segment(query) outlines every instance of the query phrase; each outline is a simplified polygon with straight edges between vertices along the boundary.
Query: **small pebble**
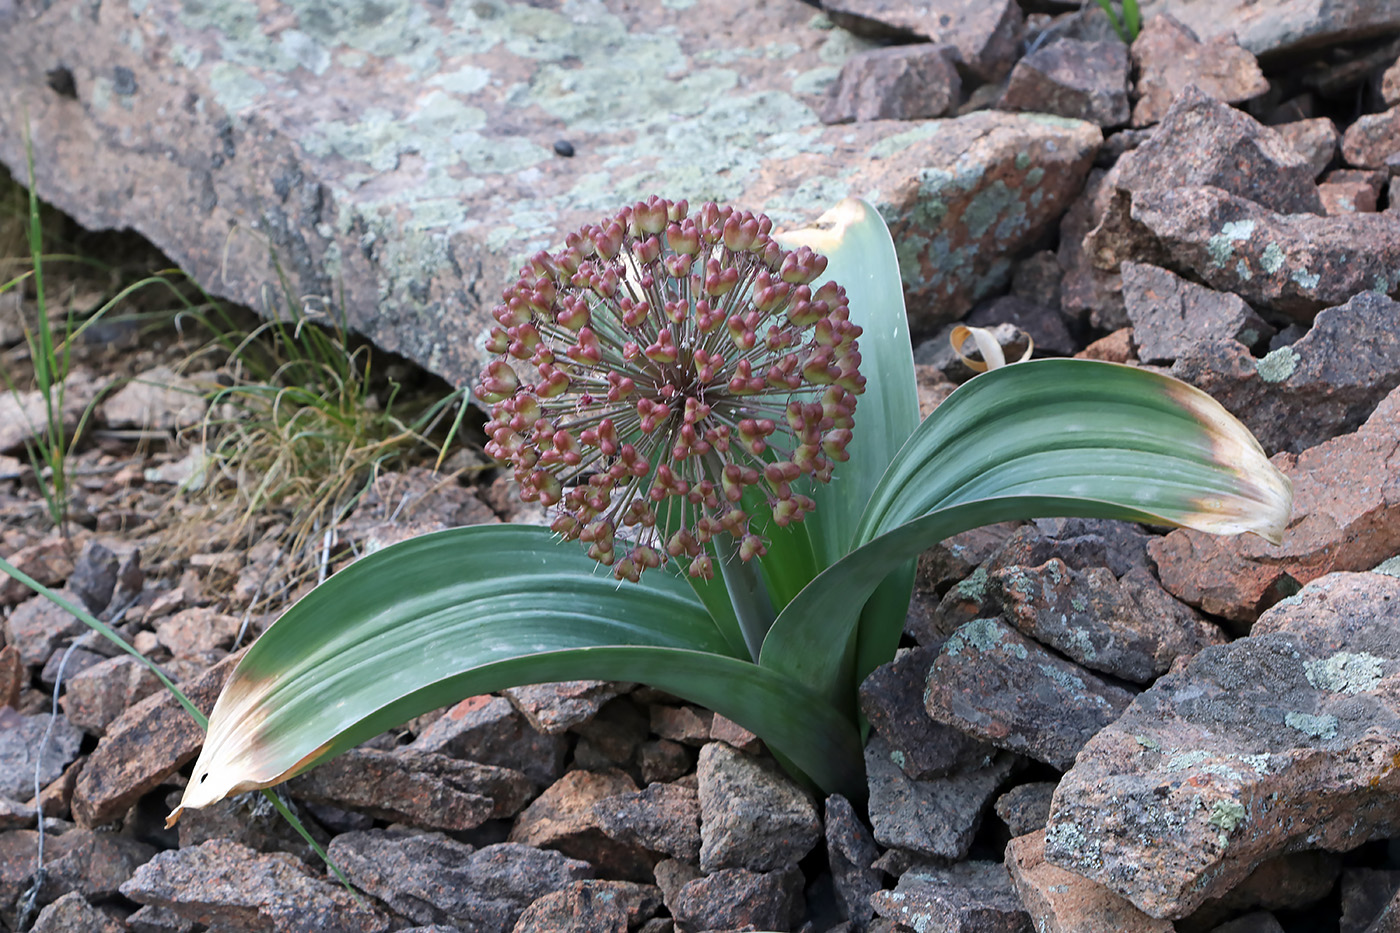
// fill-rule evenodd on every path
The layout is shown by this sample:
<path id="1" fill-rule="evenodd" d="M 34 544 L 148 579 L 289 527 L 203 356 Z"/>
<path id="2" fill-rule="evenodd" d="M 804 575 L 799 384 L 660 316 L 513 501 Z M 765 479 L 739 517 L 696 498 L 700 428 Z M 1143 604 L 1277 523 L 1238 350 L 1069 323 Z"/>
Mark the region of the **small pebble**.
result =
<path id="1" fill-rule="evenodd" d="M 556 154 L 563 157 L 573 157 L 575 153 L 575 146 L 568 140 L 561 139 L 555 141 L 553 145 L 553 149 Z"/>

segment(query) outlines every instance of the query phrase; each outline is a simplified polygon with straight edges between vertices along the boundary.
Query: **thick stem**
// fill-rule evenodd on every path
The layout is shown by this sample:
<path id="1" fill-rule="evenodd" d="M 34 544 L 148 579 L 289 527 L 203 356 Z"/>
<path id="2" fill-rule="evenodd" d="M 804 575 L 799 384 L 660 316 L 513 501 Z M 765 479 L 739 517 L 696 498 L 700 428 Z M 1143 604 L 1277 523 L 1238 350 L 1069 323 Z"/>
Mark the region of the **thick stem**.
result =
<path id="1" fill-rule="evenodd" d="M 758 661 L 763 642 L 776 617 L 772 602 L 755 561 L 742 561 L 739 555 L 739 542 L 727 532 L 713 537 L 719 559 L 721 573 L 744 638 L 746 646 L 754 663 Z"/>

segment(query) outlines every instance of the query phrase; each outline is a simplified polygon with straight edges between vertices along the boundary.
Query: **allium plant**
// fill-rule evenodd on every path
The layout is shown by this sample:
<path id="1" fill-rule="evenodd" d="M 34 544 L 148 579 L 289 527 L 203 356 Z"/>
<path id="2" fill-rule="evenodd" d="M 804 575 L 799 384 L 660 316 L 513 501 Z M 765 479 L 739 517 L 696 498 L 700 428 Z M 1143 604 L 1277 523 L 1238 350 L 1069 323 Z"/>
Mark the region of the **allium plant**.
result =
<path id="1" fill-rule="evenodd" d="M 204 807 L 230 794 L 276 784 L 390 727 L 461 698 L 519 684 L 586 678 L 644 682 L 714 710 L 759 734 L 792 774 L 822 790 L 863 797 L 862 725 L 855 701 L 857 685 L 874 667 L 892 658 L 902 633 L 917 554 L 946 537 L 991 522 L 1056 515 L 1114 518 L 1280 538 L 1289 514 L 1292 490 L 1245 428 L 1206 395 L 1166 376 L 1130 367 L 1082 360 L 1035 360 L 992 370 L 961 387 L 921 424 L 895 248 L 880 217 L 863 201 L 844 201 L 809 229 L 779 235 L 761 217 L 708 205 L 688 217 L 685 206 L 652 199 L 578 233 L 558 253 L 537 255 L 505 294 L 480 395 L 492 404 L 491 451 L 512 469 L 523 491 L 555 510 L 554 529 L 522 525 L 475 526 L 432 534 L 386 548 L 344 569 L 287 611 L 243 657 L 220 697 L 181 806 Z"/>

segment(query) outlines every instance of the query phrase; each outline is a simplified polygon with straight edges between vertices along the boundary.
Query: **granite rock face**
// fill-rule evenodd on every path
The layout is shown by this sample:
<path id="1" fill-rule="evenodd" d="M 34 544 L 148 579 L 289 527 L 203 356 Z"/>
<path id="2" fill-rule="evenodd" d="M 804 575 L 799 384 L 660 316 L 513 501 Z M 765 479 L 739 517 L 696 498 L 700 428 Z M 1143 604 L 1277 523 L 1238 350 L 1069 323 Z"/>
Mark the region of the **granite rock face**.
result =
<path id="1" fill-rule="evenodd" d="M 1260 613 L 1311 580 L 1335 570 L 1365 571 L 1400 552 L 1400 389 L 1393 390 L 1356 432 L 1327 441 L 1299 454 L 1278 454 L 1275 463 L 1294 484 L 1293 517 L 1280 545 L 1274 546 L 1255 536 L 1215 537 L 1188 530 L 1177 530 L 1153 542 L 1149 548 L 1165 588 L 1183 601 L 1247 627 Z"/>
<path id="2" fill-rule="evenodd" d="M 1004 867 L 996 862 L 966 861 L 943 869 L 931 868 L 912 870 L 903 874 L 893 890 L 879 892 L 873 899 L 878 914 L 915 930 L 937 930 L 955 933 L 1031 933 L 1033 927 Z"/>
<path id="3" fill-rule="evenodd" d="M 1021 902 L 1029 913 L 1035 930 L 1047 933 L 1088 933 L 1111 930 L 1117 933 L 1174 933 L 1175 927 L 1170 921 L 1150 917 L 1121 896 L 1094 882 L 1045 861 L 1045 829 L 1012 839 L 1006 850 L 1006 864 Z"/>
<path id="4" fill-rule="evenodd" d="M 774 871 L 796 864 L 811 850 L 822 834 L 816 807 L 806 793 L 774 765 L 737 751 L 720 742 L 711 742 L 701 749 L 697 767 L 699 807 L 701 815 L 699 865 L 706 872 L 735 868 L 761 872 Z"/>
<path id="5" fill-rule="evenodd" d="M 1393 765 L 1400 750 L 1400 707 L 1395 686 L 1400 679 L 1400 579 L 1375 573 L 1337 573 L 1318 579 L 1259 620 L 1249 638 L 1210 648 L 1139 696 L 1118 721 L 1094 737 L 1056 789 L 1046 835 L 1046 860 L 1109 887 L 1153 917 L 1183 917 L 1209 898 L 1223 894 L 1269 857 L 1310 848 L 1344 851 L 1400 831 L 1400 774 Z"/>
<path id="6" fill-rule="evenodd" d="M 882 119 L 909 120 L 940 117 L 955 107 L 961 97 L 962 84 L 955 65 L 956 52 L 951 46 L 922 43 L 914 45 L 877 48 L 856 54 L 847 61 L 831 88 L 821 114 L 823 121 L 829 123 L 859 122 Z"/>
<path id="7" fill-rule="evenodd" d="M 1168 362 L 1189 354 L 1200 344 L 1220 339 L 1237 341 L 1246 347 L 1254 347 L 1274 336 L 1275 330 L 1238 296 L 1214 291 L 1181 278 L 1167 270 L 1147 264 L 1124 262 L 1122 268 L 1124 300 L 1140 361 L 1147 363 Z"/>
<path id="8" fill-rule="evenodd" d="M 1231 33 L 1236 35 L 1241 46 L 1257 56 L 1282 55 L 1336 43 L 1353 41 L 1400 32 L 1400 5 L 1391 0 L 1285 0 L 1281 2 L 1262 4 L 1252 0 L 1156 0 L 1142 4 L 1142 16 L 1145 23 L 1160 13 L 1170 13 L 1204 39 Z"/>
<path id="9" fill-rule="evenodd" d="M 255 306 L 273 271 L 270 246 L 295 293 L 344 302 L 348 325 L 456 383 L 470 381 L 479 369 L 490 307 L 525 255 L 560 242 L 567 231 L 649 194 L 740 202 L 790 226 L 809 221 L 846 195 L 872 196 L 906 248 L 905 276 L 911 304 L 938 304 L 949 321 L 1006 280 L 1011 256 L 1053 223 L 1078 191 L 1100 138 L 1096 127 L 1033 116 L 980 115 L 912 128 L 889 121 L 825 127 L 817 113 L 846 59 L 874 43 L 814 18 L 805 3 L 708 3 L 705 30 L 680 5 L 583 0 L 565 11 L 520 0 L 444 4 L 413 0 L 327 11 L 315 4 L 291 4 L 276 15 L 222 5 L 104 4 L 90 11 L 81 0 L 57 0 L 32 15 L 0 9 L 13 52 L 0 61 L 0 90 L 15 104 L 0 115 L 0 161 L 23 175 L 22 112 L 32 128 L 40 194 L 91 229 L 130 228 L 143 233 L 211 292 Z M 1024 18 L 1015 0 L 930 0 L 881 29 L 956 44 L 963 66 L 988 77 L 1006 73 L 1016 56 Z M 848 22 L 876 23 L 883 3 L 852 0 Z M 50 89 L 44 77 L 58 62 L 72 78 L 72 96 Z M 194 210 L 166 210 L 170 191 L 191 192 Z M 562 139 L 572 158 L 553 151 Z"/>
<path id="10" fill-rule="evenodd" d="M 836 23 L 860 35 L 881 38 L 919 37 L 932 42 L 947 42 L 956 48 L 961 64 L 982 81 L 994 81 L 1005 75 L 1015 61 L 1024 26 L 1024 17 L 1018 4 L 1011 0 L 855 0 L 823 0 L 821 5 Z"/>
<path id="11" fill-rule="evenodd" d="M 1028 54 L 1017 63 L 999 102 L 1000 107 L 1007 110 L 1043 112 L 1088 121 L 1103 127 L 1120 126 L 1129 120 L 1128 88 L 1129 64 L 1126 46 L 1119 40 L 1089 42 L 1072 39 L 1061 39 Z"/>

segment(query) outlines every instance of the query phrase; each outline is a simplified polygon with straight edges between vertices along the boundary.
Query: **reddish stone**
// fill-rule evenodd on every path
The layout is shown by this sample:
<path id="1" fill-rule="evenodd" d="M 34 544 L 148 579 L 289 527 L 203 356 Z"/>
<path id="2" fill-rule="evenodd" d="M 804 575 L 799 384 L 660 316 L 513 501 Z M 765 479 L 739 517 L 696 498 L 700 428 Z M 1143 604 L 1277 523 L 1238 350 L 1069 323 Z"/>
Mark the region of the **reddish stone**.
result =
<path id="1" fill-rule="evenodd" d="M 1075 354 L 1075 358 L 1092 359 L 1118 363 L 1127 363 L 1136 362 L 1136 356 L 1133 344 L 1133 330 L 1130 326 L 1119 329 L 1108 335 L 1092 342 L 1081 351 Z"/>
<path id="2" fill-rule="evenodd" d="M 1314 177 L 1321 175 L 1335 158 L 1341 135 L 1331 118 L 1317 117 L 1277 125 L 1273 127 L 1312 167 Z"/>
<path id="3" fill-rule="evenodd" d="M 1021 901 L 1030 915 L 1035 929 L 1060 933 L 1098 933 L 1111 930 L 1115 933 L 1173 933 L 1175 928 L 1171 921 L 1151 918 L 1123 897 L 1100 885 L 1044 861 L 1045 829 L 1012 839 L 1006 850 L 1006 863 Z"/>
<path id="4" fill-rule="evenodd" d="M 1347 164 L 1359 168 L 1387 168 L 1394 172 L 1400 169 L 1400 107 L 1393 107 L 1381 113 L 1363 115 L 1347 128 L 1342 138 L 1342 153 Z"/>
<path id="5" fill-rule="evenodd" d="M 1023 30 L 1024 16 L 1014 0 L 917 0 L 911 3 L 900 0 L 823 0 L 822 6 L 836 23 L 855 33 L 879 38 L 917 36 L 936 43 L 949 43 L 956 48 L 962 64 L 983 81 L 995 81 L 1004 76 L 1016 59 Z"/>
<path id="6" fill-rule="evenodd" d="M 567 774 L 546 790 L 517 817 L 509 836 L 510 842 L 553 849 L 571 857 L 590 862 L 604 875 L 627 880 L 646 880 L 652 878 L 652 866 L 658 859 L 640 846 L 616 841 L 604 833 L 593 806 L 606 798 L 638 791 L 635 783 L 623 772 L 614 770 L 601 772 L 574 771 Z"/>
<path id="7" fill-rule="evenodd" d="M 956 50 L 947 45 L 917 44 L 872 49 L 857 53 L 848 59 L 830 90 L 821 112 L 823 122 L 836 124 L 886 119 L 909 120 L 941 117 L 957 106 L 961 95 L 961 81 L 955 66 Z"/>
<path id="8" fill-rule="evenodd" d="M 1014 68 L 998 104 L 1004 110 L 1041 112 L 1088 121 L 1103 127 L 1119 126 L 1129 121 L 1127 48 L 1118 40 L 1092 42 L 1061 38 L 1021 58 Z"/>
<path id="9" fill-rule="evenodd" d="M 1162 120 L 1175 97 L 1189 85 L 1195 85 L 1207 94 L 1225 102 L 1237 103 L 1266 92 L 1270 88 L 1254 56 L 1240 47 L 1232 35 L 1220 35 L 1205 43 L 1171 14 L 1159 14 L 1147 17 L 1131 48 L 1138 99 L 1133 107 L 1131 125 L 1139 128 Z"/>

